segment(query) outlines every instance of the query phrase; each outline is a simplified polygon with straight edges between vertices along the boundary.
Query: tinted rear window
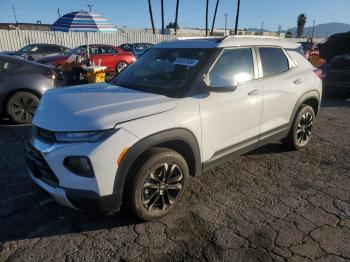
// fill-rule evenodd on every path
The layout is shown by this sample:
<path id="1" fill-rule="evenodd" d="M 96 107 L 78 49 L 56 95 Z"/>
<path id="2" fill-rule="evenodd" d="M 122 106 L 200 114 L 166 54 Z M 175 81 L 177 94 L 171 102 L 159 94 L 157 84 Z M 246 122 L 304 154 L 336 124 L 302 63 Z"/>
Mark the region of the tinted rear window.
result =
<path id="1" fill-rule="evenodd" d="M 289 68 L 289 62 L 286 56 L 282 50 L 283 49 L 277 48 L 270 48 L 266 47 L 268 48 L 259 48 L 260 55 L 262 66 L 263 73 L 263 77 L 266 77 L 276 75 L 284 72 L 288 70 Z"/>

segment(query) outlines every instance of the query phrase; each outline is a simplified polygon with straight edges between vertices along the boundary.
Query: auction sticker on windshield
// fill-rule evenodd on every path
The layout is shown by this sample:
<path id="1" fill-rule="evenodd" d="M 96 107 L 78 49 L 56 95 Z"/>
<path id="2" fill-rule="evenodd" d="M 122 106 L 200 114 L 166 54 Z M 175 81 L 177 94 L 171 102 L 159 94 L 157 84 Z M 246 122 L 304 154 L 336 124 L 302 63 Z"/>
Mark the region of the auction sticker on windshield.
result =
<path id="1" fill-rule="evenodd" d="M 176 58 L 176 60 L 174 62 L 175 65 L 181 65 L 186 66 L 195 67 L 199 61 L 200 60 L 188 58 Z"/>

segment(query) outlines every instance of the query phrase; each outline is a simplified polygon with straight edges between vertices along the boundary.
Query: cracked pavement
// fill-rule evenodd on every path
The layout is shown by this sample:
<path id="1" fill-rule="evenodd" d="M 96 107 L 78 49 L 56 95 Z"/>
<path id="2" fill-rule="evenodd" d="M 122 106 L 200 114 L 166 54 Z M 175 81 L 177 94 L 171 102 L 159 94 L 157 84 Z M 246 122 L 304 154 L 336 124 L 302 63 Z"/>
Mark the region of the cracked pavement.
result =
<path id="1" fill-rule="evenodd" d="M 199 177 L 190 179 L 188 191 L 183 200 L 172 213 L 158 221 L 142 223 L 123 211 L 113 216 L 106 216 L 78 212 L 60 206 L 43 193 L 36 191 L 27 175 L 23 155 L 23 139 L 28 134 L 29 126 L 13 126 L 3 123 L 0 130 L 0 261 L 219 261 L 350 261 L 350 100 L 325 100 L 318 117 L 313 139 L 309 147 L 298 152 L 290 151 L 279 143 L 270 144 L 244 156 L 225 163 Z"/>

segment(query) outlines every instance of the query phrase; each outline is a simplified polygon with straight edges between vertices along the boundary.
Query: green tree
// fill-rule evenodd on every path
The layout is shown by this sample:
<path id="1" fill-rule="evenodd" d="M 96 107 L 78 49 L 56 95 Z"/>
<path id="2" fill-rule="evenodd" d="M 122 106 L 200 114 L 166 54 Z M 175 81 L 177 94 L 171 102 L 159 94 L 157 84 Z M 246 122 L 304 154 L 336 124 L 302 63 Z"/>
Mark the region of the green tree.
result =
<path id="1" fill-rule="evenodd" d="M 304 28 L 307 20 L 307 16 L 303 13 L 299 15 L 297 19 L 297 38 L 299 38 L 303 37 L 304 32 Z"/>

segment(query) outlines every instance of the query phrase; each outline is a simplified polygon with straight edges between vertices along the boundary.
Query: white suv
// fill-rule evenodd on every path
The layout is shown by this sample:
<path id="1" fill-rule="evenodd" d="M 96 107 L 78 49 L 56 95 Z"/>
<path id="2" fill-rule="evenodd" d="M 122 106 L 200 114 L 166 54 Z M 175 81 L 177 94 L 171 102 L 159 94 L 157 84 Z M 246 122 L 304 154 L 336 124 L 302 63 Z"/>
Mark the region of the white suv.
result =
<path id="1" fill-rule="evenodd" d="M 136 215 L 145 220 L 157 219 L 172 210 L 184 194 L 190 176 L 198 175 L 223 161 L 261 146 L 272 140 L 280 139 L 295 150 L 305 147 L 310 141 L 312 127 L 320 105 L 322 85 L 308 61 L 298 52 L 299 44 L 284 40 L 265 38 L 231 36 L 221 39 L 209 38 L 172 40 L 157 45 L 146 53 L 135 63 L 109 83 L 97 84 L 50 90 L 42 98 L 33 121 L 33 135 L 27 147 L 27 157 L 30 176 L 34 182 L 47 192 L 58 202 L 66 206 L 80 210 L 91 209 L 108 213 L 118 211 L 122 205 L 129 204 Z"/>

